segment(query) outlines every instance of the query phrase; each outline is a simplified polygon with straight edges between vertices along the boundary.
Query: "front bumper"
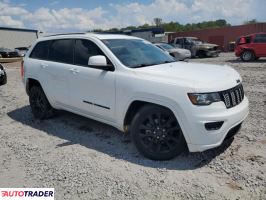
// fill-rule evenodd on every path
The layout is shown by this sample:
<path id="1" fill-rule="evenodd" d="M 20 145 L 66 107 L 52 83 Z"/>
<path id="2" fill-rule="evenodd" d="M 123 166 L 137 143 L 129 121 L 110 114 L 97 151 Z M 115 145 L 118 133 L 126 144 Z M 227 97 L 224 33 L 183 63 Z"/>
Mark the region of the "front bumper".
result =
<path id="1" fill-rule="evenodd" d="M 213 50 L 211 51 L 206 51 L 206 56 L 210 57 L 217 56 L 222 52 L 219 50 Z"/>
<path id="2" fill-rule="evenodd" d="M 249 111 L 248 110 L 248 99 L 245 97 L 241 103 L 233 108 L 227 109 L 226 108 L 223 102 L 217 102 L 212 104 L 208 106 L 194 106 L 190 116 L 186 116 L 187 119 L 191 119 L 186 126 L 186 133 L 189 137 L 189 141 L 186 141 L 190 152 L 198 152 L 217 147 L 221 145 L 224 140 L 227 136 L 230 130 L 242 123 L 247 116 Z M 205 125 L 206 123 L 215 122 L 219 121 L 224 121 L 223 125 L 217 130 L 206 130 Z"/>

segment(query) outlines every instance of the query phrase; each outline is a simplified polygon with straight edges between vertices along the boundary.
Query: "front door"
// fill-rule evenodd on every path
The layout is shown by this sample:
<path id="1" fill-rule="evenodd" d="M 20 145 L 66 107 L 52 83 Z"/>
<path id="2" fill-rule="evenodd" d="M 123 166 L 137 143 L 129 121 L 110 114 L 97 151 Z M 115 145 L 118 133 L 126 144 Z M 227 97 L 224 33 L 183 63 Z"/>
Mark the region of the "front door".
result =
<path id="1" fill-rule="evenodd" d="M 110 121 L 114 121 L 115 107 L 115 72 L 100 70 L 102 69 L 93 68 L 89 67 L 88 64 L 89 57 L 96 55 L 104 55 L 100 48 L 93 42 L 89 40 L 81 39 L 75 40 L 75 45 L 74 62 L 73 69 L 70 73 L 70 79 L 69 81 L 71 105 L 76 111 L 80 112 Z"/>

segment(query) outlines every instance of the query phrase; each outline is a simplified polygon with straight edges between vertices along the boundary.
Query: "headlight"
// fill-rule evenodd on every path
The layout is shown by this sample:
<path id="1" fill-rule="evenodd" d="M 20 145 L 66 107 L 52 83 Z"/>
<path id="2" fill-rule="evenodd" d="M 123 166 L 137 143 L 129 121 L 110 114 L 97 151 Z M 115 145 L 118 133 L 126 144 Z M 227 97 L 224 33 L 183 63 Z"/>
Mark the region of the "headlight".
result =
<path id="1" fill-rule="evenodd" d="M 215 92 L 216 93 L 205 93 L 207 94 L 201 93 L 189 93 L 188 96 L 191 102 L 195 105 L 210 105 L 211 103 L 221 101 L 221 97 L 220 97 L 219 93 Z"/>

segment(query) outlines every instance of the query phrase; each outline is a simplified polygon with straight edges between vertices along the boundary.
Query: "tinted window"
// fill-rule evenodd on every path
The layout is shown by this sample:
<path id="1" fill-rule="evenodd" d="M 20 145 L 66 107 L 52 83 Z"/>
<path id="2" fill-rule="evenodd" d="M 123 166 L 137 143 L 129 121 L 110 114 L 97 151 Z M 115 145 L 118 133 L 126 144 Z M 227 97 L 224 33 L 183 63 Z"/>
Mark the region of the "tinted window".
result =
<path id="1" fill-rule="evenodd" d="M 68 39 L 64 39 L 60 40 L 56 40 L 52 41 L 51 42 L 49 50 L 49 60 L 59 62 L 71 64 L 73 64 L 73 58 L 74 40 Z"/>
<path id="2" fill-rule="evenodd" d="M 36 45 L 31 53 L 30 57 L 33 58 L 45 60 L 47 59 L 48 55 L 49 41 L 42 41 L 44 42 L 40 42 Z"/>
<path id="3" fill-rule="evenodd" d="M 251 43 L 251 36 L 248 36 L 244 39 L 246 39 L 246 43 Z"/>
<path id="4" fill-rule="evenodd" d="M 176 44 L 181 44 L 181 39 L 176 39 Z"/>
<path id="5" fill-rule="evenodd" d="M 266 34 L 257 34 L 254 39 L 254 43 L 266 43 Z"/>
<path id="6" fill-rule="evenodd" d="M 103 53 L 98 46 L 94 43 L 88 40 L 76 40 L 75 49 L 75 53 L 74 62 L 77 66 L 78 65 L 88 66 L 88 61 L 91 56 L 100 55 L 104 55 Z"/>

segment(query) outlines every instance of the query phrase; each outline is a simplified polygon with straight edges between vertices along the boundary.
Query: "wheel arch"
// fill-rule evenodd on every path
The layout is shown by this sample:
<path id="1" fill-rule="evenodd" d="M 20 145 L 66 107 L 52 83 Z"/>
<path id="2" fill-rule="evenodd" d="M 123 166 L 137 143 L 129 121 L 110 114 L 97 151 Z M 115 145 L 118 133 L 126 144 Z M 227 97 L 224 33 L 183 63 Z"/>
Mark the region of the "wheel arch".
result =
<path id="1" fill-rule="evenodd" d="M 38 86 L 42 88 L 43 89 L 40 82 L 36 79 L 32 78 L 27 78 L 26 85 L 26 91 L 29 96 L 29 93 L 30 89 L 34 86 Z"/>
<path id="2" fill-rule="evenodd" d="M 123 118 L 123 128 L 125 132 L 128 132 L 129 127 L 132 120 L 135 115 L 143 106 L 150 105 L 155 105 L 163 107 L 169 110 L 173 113 L 181 128 L 185 139 L 187 143 L 190 143 L 190 138 L 187 130 L 185 126 L 184 127 L 185 122 L 184 121 L 185 115 L 179 105 L 175 102 L 169 99 L 160 99 L 160 100 L 155 98 L 151 99 L 142 98 L 138 98 L 131 101 L 128 104 L 126 111 L 125 111 L 122 120 Z"/>
<path id="3" fill-rule="evenodd" d="M 249 48 L 245 47 L 242 49 L 242 53 L 245 51 L 252 51 L 255 55 L 255 50 L 253 48 Z"/>

